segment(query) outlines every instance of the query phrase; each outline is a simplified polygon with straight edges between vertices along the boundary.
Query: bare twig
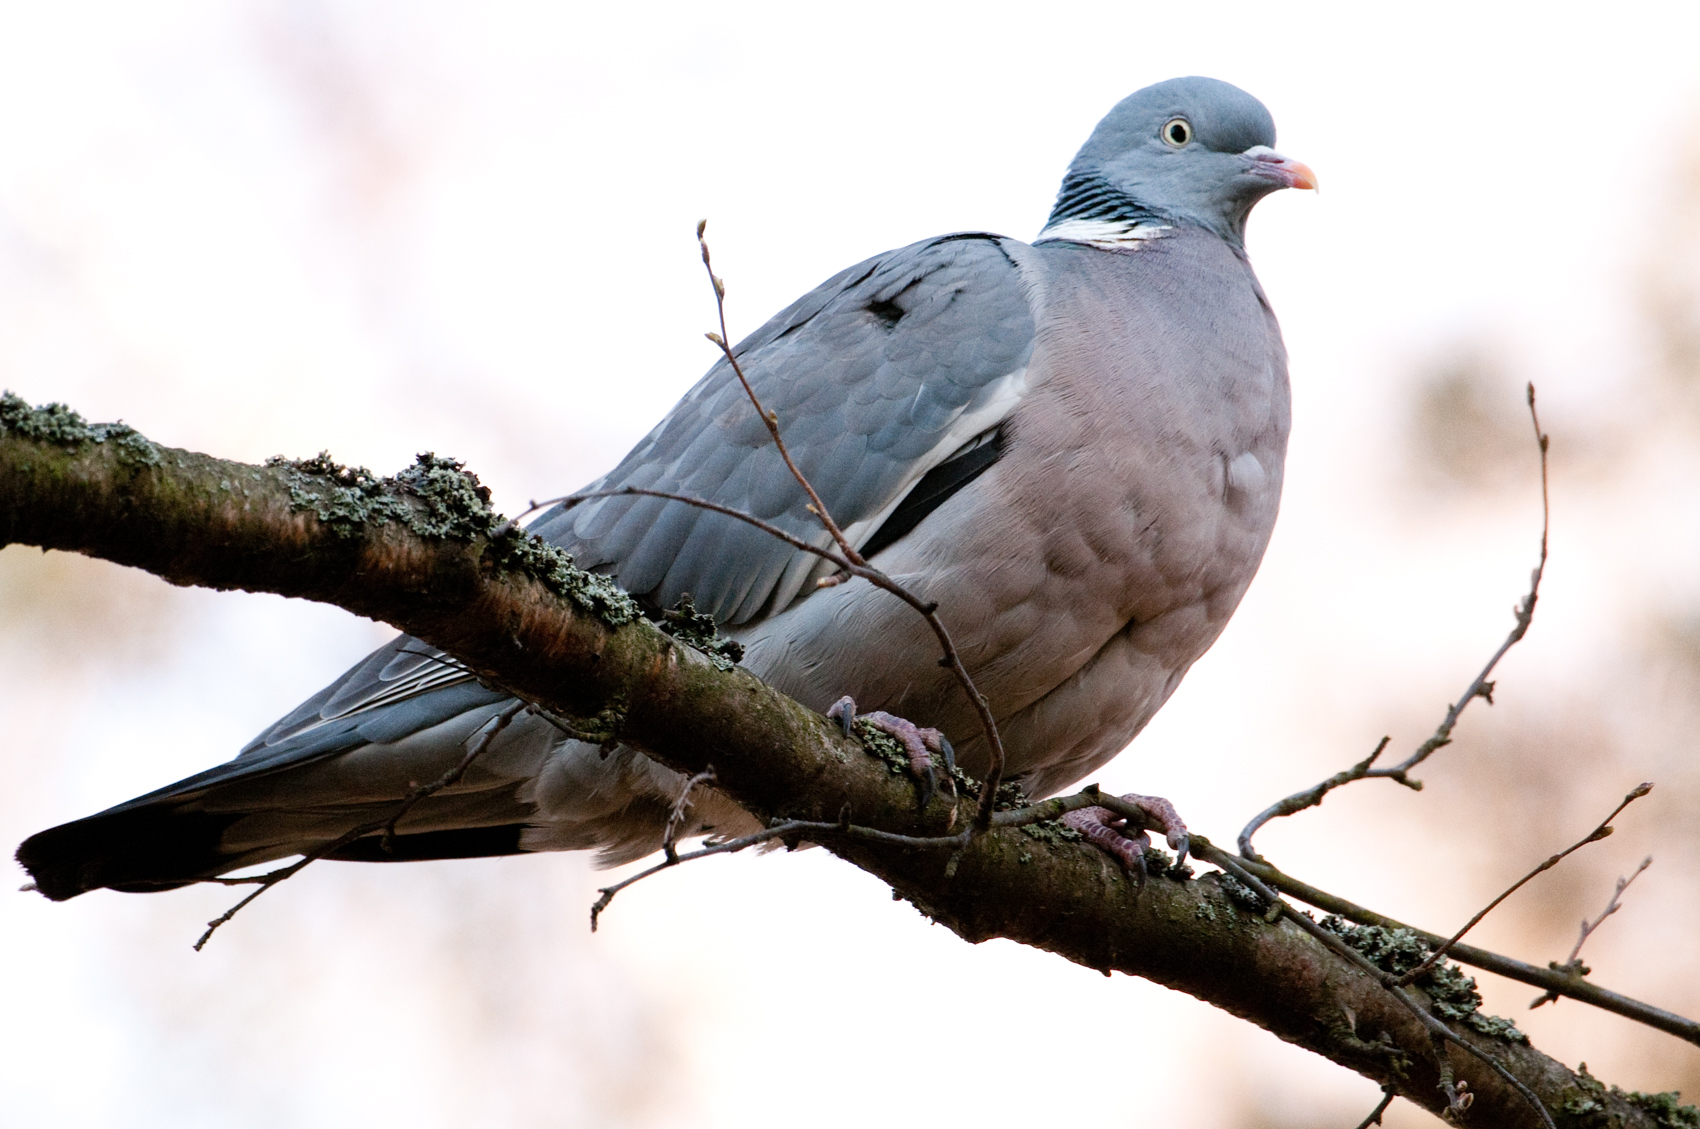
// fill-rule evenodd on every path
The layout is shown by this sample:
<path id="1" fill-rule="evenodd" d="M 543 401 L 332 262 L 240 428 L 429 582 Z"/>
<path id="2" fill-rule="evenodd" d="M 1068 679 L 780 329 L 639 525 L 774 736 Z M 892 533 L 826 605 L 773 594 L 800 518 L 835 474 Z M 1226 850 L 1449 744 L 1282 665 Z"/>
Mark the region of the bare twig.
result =
<path id="1" fill-rule="evenodd" d="M 312 863 L 373 832 L 382 832 L 381 847 L 386 853 L 391 852 L 396 825 L 418 802 L 458 781 L 474 761 L 485 752 L 496 737 L 528 703 L 517 699 L 486 723 L 489 727 L 457 764 L 434 781 L 414 789 L 384 818 L 357 825 L 336 839 L 305 853 L 295 863 L 258 875 L 237 878 L 219 877 L 200 881 L 223 885 L 254 885 L 258 887 L 218 917 L 212 920 L 192 947 L 199 952 L 220 927 L 233 919 L 235 915 L 265 892 L 298 873 Z"/>
<path id="2" fill-rule="evenodd" d="M 669 861 L 677 862 L 676 837 L 678 829 L 683 825 L 690 802 L 691 793 L 700 785 L 711 784 L 717 779 L 713 766 L 709 765 L 705 769 L 686 780 L 668 818 L 664 834 L 663 851 Z"/>
<path id="3" fill-rule="evenodd" d="M 1700 1046 L 1700 1022 L 1600 987 L 1557 966 L 1539 967 L 1459 942 L 1451 949 L 1451 956 L 1458 961 L 1589 1004 L 1675 1036 Z M 1264 861 L 1242 860 L 1243 865 L 1266 883 L 1310 905 L 1359 924 L 1377 926 L 1391 930 L 1407 930 L 1431 946 L 1439 946 L 1446 939 L 1304 883 Z"/>
<path id="4" fill-rule="evenodd" d="M 261 875 L 245 878 L 215 878 L 207 881 L 224 885 L 254 884 L 258 887 L 218 917 L 208 922 L 204 932 L 193 945 L 195 951 L 200 951 L 220 926 L 233 919 L 235 915 L 268 890 L 298 873 L 316 860 L 363 836 L 379 829 L 384 825 L 383 821 L 376 821 L 355 827 L 337 839 L 306 853 L 297 862 Z"/>
<path id="5" fill-rule="evenodd" d="M 679 864 L 714 855 L 737 852 L 775 839 L 808 840 L 819 842 L 847 839 L 913 850 L 959 850 L 969 844 L 978 832 L 972 827 L 948 836 L 924 837 L 903 835 L 850 823 L 846 812 L 838 822 L 787 820 L 758 833 L 684 853 L 670 853 L 666 860 L 601 890 L 591 912 L 591 929 L 595 932 L 600 915 L 619 892 L 636 883 Z M 1011 828 L 1055 820 L 1068 813 L 1099 804 L 1104 796 L 1092 785 L 1086 791 L 1065 797 L 1056 797 L 1025 808 L 994 813 L 992 825 L 999 828 Z M 691 780 L 681 798 L 680 805 L 703 774 Z M 1147 826 L 1147 816 L 1141 811 L 1131 822 Z"/>
<path id="6" fill-rule="evenodd" d="M 591 908 L 591 931 L 596 931 L 600 916 L 618 893 L 636 883 L 680 864 L 715 855 L 738 852 L 753 846 L 779 839 L 797 842 L 807 838 L 812 841 L 825 841 L 833 837 L 848 838 L 890 846 L 918 849 L 954 848 L 966 843 L 974 832 L 972 828 L 951 836 L 939 837 L 913 837 L 850 824 L 845 819 L 838 822 L 788 820 L 747 836 L 708 845 L 690 852 L 670 853 L 665 860 L 608 887 L 599 889 L 600 896 Z M 1037 822 L 1048 816 L 1035 814 L 1023 822 Z"/>
<path id="7" fill-rule="evenodd" d="M 1365 1119 L 1355 1129 L 1369 1129 L 1370 1125 L 1382 1125 L 1382 1116 L 1390 1106 L 1396 1095 L 1396 1090 L 1390 1086 L 1383 1086 L 1383 1098 Z"/>
<path id="8" fill-rule="evenodd" d="M 1367 776 L 1375 763 L 1390 743 L 1390 736 L 1384 736 L 1368 757 L 1349 768 L 1328 778 L 1309 789 L 1286 797 L 1257 815 L 1239 834 L 1238 845 L 1241 853 L 1245 858 L 1256 859 L 1262 858 L 1252 847 L 1251 839 L 1261 827 L 1273 819 L 1292 815 L 1312 807 L 1319 806 L 1327 793 L 1338 787 Z"/>
<path id="9" fill-rule="evenodd" d="M 1609 836 L 1614 831 L 1609 822 L 1633 802 L 1651 792 L 1653 784 L 1644 782 L 1631 791 L 1593 831 L 1567 848 L 1545 860 L 1495 898 L 1474 916 L 1448 940 L 1440 946 L 1423 962 L 1406 973 L 1400 980 L 1401 985 L 1408 985 L 1433 968 L 1462 937 L 1506 899 L 1535 877 L 1556 865 L 1566 857 L 1584 846 Z"/>
<path id="10" fill-rule="evenodd" d="M 568 495 L 533 504 L 537 508 L 558 503 L 566 510 L 593 499 L 621 496 L 642 496 L 674 501 L 743 521 L 800 551 L 811 553 L 840 567 L 877 583 L 876 577 L 884 580 L 894 588 L 901 588 L 877 569 L 864 565 L 858 566 L 840 554 L 807 541 L 751 514 L 726 505 L 691 495 L 631 486 Z M 913 606 L 926 607 L 918 598 L 907 595 Z"/>
<path id="11" fill-rule="evenodd" d="M 590 925 L 592 933 L 597 930 L 600 914 L 609 906 L 616 895 L 626 888 L 655 874 L 683 863 L 713 855 L 741 851 L 749 847 L 799 833 L 793 822 L 786 822 L 748 836 L 713 844 L 685 853 L 669 853 L 664 861 L 599 891 L 600 896 L 590 910 Z"/>
<path id="12" fill-rule="evenodd" d="M 1422 782 L 1409 777 L 1409 772 L 1439 749 L 1451 743 L 1451 734 L 1464 710 L 1478 697 L 1492 704 L 1495 683 L 1489 678 L 1506 653 L 1524 638 L 1531 625 L 1548 556 L 1550 509 L 1548 474 L 1549 436 L 1542 431 L 1538 418 L 1535 387 L 1531 382 L 1526 389 L 1527 404 L 1539 451 L 1542 510 L 1542 527 L 1537 565 L 1532 572 L 1529 590 L 1514 610 L 1514 627 L 1459 699 L 1449 707 L 1437 729 L 1412 754 L 1399 764 L 1384 768 L 1373 767 L 1389 741 L 1386 737 L 1367 759 L 1305 791 L 1287 797 L 1255 816 L 1239 834 L 1238 844 L 1242 857 L 1260 859 L 1251 842 L 1259 828 L 1273 819 L 1288 816 L 1318 805 L 1331 790 L 1362 778 L 1389 778 L 1414 790 L 1421 790 Z"/>
<path id="13" fill-rule="evenodd" d="M 1580 951 L 1593 932 L 1609 917 L 1621 908 L 1620 898 L 1627 889 L 1652 863 L 1652 856 L 1647 856 L 1631 875 L 1617 878 L 1614 892 L 1603 912 L 1591 922 L 1585 919 L 1581 922 L 1579 938 L 1566 961 L 1562 965 L 1555 962 L 1550 966 L 1555 971 L 1577 977 L 1584 977 L 1591 971 L 1579 958 Z M 1555 989 L 1550 988 L 1530 1004 L 1531 1011 L 1548 1002 L 1556 1002 L 1562 993 Z"/>
<path id="14" fill-rule="evenodd" d="M 702 220 L 696 230 L 702 260 L 715 294 L 719 332 L 706 335 L 721 351 L 764 424 L 786 466 L 810 499 L 807 509 L 820 521 L 854 574 L 872 580 L 875 571 L 850 542 L 807 477 L 794 460 L 781 435 L 777 413 L 764 407 L 750 382 L 731 343 L 726 321 L 724 281 L 714 273 L 710 252 L 704 236 L 707 220 Z M 978 716 L 986 738 L 989 764 L 982 787 L 975 825 L 979 831 L 989 829 L 1006 757 L 999 732 L 987 699 L 981 694 L 956 650 L 947 629 L 937 615 L 937 604 L 924 602 L 880 572 L 879 587 L 903 599 L 923 615 L 944 651 L 940 664 L 951 670 Z"/>
<path id="15" fill-rule="evenodd" d="M 486 752 L 497 736 L 506 729 L 516 715 L 528 706 L 527 702 L 517 699 L 493 718 L 477 744 L 468 750 L 457 764 L 434 781 L 416 788 L 401 802 L 385 824 L 380 844 L 385 854 L 392 853 L 396 824 L 420 801 L 457 782 L 476 759 Z"/>
<path id="16" fill-rule="evenodd" d="M 730 343 L 725 312 L 725 282 L 714 273 L 709 249 L 704 236 L 707 220 L 698 222 L 696 233 L 703 263 L 716 296 L 719 333 L 708 333 L 707 338 L 719 347 L 766 427 L 781 457 L 794 478 L 810 498 L 809 512 L 816 516 L 847 559 L 859 564 L 866 563 L 834 520 L 827 507 L 805 475 L 792 458 L 779 430 L 777 413 L 764 408 L 746 375 Z"/>
<path id="17" fill-rule="evenodd" d="M 815 555 L 835 565 L 848 574 L 861 578 L 904 601 L 922 616 L 932 630 L 943 651 L 940 663 L 951 670 L 975 707 L 996 759 L 1000 764 L 1003 754 L 1001 740 L 987 702 L 977 689 L 963 664 L 947 629 L 937 615 L 937 604 L 920 598 L 880 570 L 866 563 L 859 563 L 831 550 L 812 544 L 772 524 L 732 507 L 689 495 L 629 486 L 565 496 L 532 506 L 559 504 L 569 509 L 590 499 L 617 496 L 649 496 L 674 501 L 724 515 L 749 524 L 801 551 Z M 975 828 L 981 832 L 989 826 L 995 783 L 989 775 L 983 784 Z"/>
<path id="18" fill-rule="evenodd" d="M 1578 962 L 1581 949 L 1590 936 L 1603 922 L 1606 918 L 1618 911 L 1621 907 L 1619 900 L 1621 896 L 1640 874 L 1649 868 L 1653 861 L 1652 856 L 1645 857 L 1635 871 L 1626 878 L 1619 878 L 1612 896 L 1605 910 L 1592 922 L 1583 921 L 1579 938 L 1566 963 L 1571 964 Z"/>

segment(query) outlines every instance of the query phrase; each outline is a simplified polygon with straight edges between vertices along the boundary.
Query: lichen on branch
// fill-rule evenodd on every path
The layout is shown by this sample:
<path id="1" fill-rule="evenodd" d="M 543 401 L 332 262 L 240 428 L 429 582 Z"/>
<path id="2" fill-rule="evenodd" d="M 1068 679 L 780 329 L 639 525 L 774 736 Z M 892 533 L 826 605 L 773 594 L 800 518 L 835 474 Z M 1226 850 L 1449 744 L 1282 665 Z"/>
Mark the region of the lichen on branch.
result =
<path id="1" fill-rule="evenodd" d="M 610 578 L 577 568 L 570 553 L 527 533 L 490 507 L 490 491 L 460 461 L 426 452 L 417 456 L 415 464 L 390 477 L 380 477 L 363 467 L 349 467 L 335 462 L 327 451 L 304 461 L 271 456 L 264 466 L 285 471 L 291 504 L 299 512 L 311 512 L 332 534 L 346 539 L 358 536 L 375 524 L 398 522 L 420 538 L 489 543 L 488 560 L 496 568 L 538 580 L 557 595 L 571 600 L 609 625 L 619 627 L 642 614 L 638 604 Z M 703 636 L 700 627 L 691 640 Z"/>
<path id="2" fill-rule="evenodd" d="M 36 408 L 9 390 L 0 393 L 0 434 L 7 433 L 29 440 L 73 450 L 92 444 L 113 443 L 126 462 L 142 466 L 157 466 L 161 459 L 158 447 L 130 426 L 121 422 L 89 424 L 78 413 L 61 403 L 52 403 Z"/>

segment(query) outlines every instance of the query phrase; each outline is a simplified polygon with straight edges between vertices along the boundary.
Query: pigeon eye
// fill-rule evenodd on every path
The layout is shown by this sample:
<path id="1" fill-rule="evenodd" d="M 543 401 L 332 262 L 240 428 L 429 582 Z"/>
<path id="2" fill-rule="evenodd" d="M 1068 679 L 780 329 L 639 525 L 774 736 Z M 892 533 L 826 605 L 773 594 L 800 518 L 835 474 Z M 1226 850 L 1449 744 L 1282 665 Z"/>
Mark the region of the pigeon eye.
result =
<path id="1" fill-rule="evenodd" d="M 1166 143 L 1175 148 L 1185 147 L 1192 139 L 1194 133 L 1189 122 L 1183 118 L 1174 118 L 1167 122 L 1160 131 L 1160 135 Z"/>

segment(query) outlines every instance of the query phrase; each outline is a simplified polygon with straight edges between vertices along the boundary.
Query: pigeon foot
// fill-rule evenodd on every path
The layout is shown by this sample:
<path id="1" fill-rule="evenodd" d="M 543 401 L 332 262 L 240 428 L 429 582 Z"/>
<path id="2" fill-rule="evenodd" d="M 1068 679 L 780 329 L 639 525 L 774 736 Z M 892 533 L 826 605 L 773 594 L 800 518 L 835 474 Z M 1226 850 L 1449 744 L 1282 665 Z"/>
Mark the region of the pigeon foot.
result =
<path id="1" fill-rule="evenodd" d="M 1147 876 L 1145 857 L 1150 841 L 1145 829 L 1106 808 L 1094 806 L 1067 813 L 1062 818 L 1063 823 L 1079 832 L 1086 839 L 1118 859 L 1126 870 L 1137 875 L 1141 885 Z M 1184 864 L 1189 848 L 1189 838 L 1185 824 L 1172 804 L 1164 798 L 1127 793 L 1121 799 L 1134 805 L 1163 830 L 1168 844 L 1177 854 L 1175 865 Z"/>
<path id="2" fill-rule="evenodd" d="M 827 719 L 839 721 L 846 736 L 851 736 L 854 720 L 863 720 L 899 741 L 909 756 L 911 772 L 921 784 L 919 807 L 924 809 L 939 789 L 939 775 L 933 759 L 935 754 L 943 758 L 947 770 L 943 778 L 947 795 L 955 796 L 955 785 L 948 771 L 955 769 L 954 749 L 940 729 L 919 727 L 901 717 L 882 711 L 858 715 L 853 698 L 846 695 L 833 704 L 826 712 Z"/>

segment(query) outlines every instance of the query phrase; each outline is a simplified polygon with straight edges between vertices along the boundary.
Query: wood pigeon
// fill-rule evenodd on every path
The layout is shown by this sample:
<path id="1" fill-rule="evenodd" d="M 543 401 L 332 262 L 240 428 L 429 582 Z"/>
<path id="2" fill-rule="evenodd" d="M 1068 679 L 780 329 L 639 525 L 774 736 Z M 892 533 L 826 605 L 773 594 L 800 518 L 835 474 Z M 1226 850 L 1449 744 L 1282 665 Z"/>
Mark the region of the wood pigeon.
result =
<path id="1" fill-rule="evenodd" d="M 936 606 L 999 724 L 1011 776 L 1036 798 L 1084 778 L 1129 744 L 1222 630 L 1256 572 L 1276 519 L 1290 419 L 1286 356 L 1276 320 L 1243 249 L 1246 218 L 1256 201 L 1279 188 L 1316 186 L 1310 170 L 1276 152 L 1273 118 L 1257 99 L 1222 81 L 1191 76 L 1155 84 L 1124 99 L 1099 123 L 1068 169 L 1047 224 L 1032 243 L 974 230 L 921 241 L 847 267 L 782 310 L 734 350 L 765 406 L 776 411 L 787 445 L 849 538 L 872 563 Z M 392 810 L 420 782 L 438 778 L 480 740 L 488 746 L 459 782 L 421 801 L 401 821 L 387 851 L 375 832 L 326 857 L 377 862 L 593 848 L 607 865 L 655 852 L 684 778 L 635 751 L 580 742 L 408 636 L 384 646 L 256 738 L 234 760 L 98 814 L 33 835 L 17 854 L 45 896 L 63 900 L 94 888 L 159 891 L 315 849 Z M 820 585 L 834 567 L 729 517 L 651 497 L 616 496 L 546 512 L 530 528 L 660 612 L 687 596 L 744 647 L 744 666 L 804 704 L 823 711 L 841 697 L 948 733 L 965 770 L 983 773 L 988 757 L 977 718 L 915 611 L 860 579 Z M 591 491 L 629 485 L 701 497 L 745 511 L 823 546 L 829 542 L 727 363 L 721 361 Z M 730 798 L 707 788 L 694 794 L 684 834 L 738 834 L 757 826 Z"/>

